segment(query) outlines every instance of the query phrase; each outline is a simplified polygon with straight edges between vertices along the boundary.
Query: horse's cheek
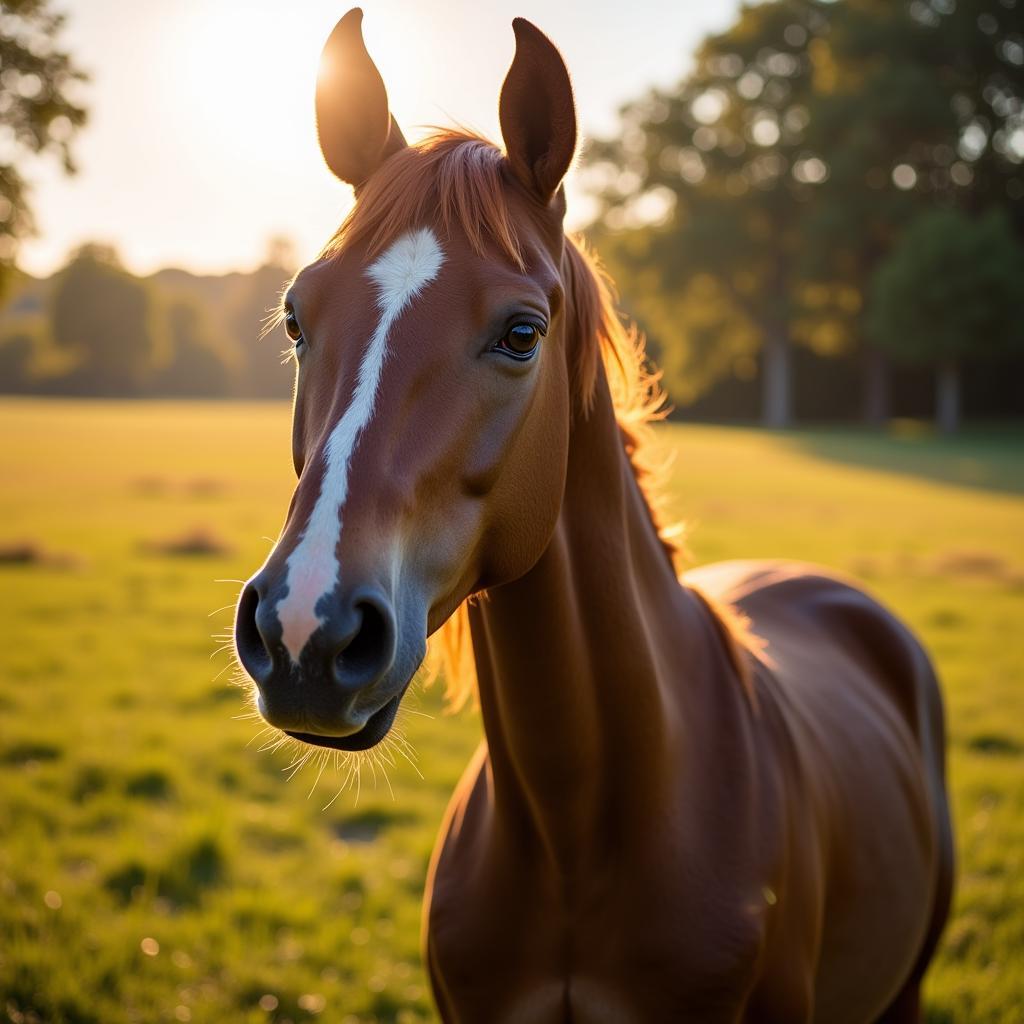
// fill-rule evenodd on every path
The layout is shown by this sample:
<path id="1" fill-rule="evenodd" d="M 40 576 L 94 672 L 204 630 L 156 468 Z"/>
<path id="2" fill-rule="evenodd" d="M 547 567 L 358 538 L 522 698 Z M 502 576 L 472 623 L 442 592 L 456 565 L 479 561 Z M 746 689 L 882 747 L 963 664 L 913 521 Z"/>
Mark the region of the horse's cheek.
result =
<path id="1" fill-rule="evenodd" d="M 561 430 L 557 420 L 552 429 L 543 429 L 543 418 L 531 415 L 516 440 L 515 446 L 494 489 L 491 508 L 501 513 L 493 512 L 487 518 L 486 544 L 488 555 L 489 575 L 502 582 L 520 578 L 534 566 L 549 544 L 559 517 L 564 493 L 568 426 Z"/>

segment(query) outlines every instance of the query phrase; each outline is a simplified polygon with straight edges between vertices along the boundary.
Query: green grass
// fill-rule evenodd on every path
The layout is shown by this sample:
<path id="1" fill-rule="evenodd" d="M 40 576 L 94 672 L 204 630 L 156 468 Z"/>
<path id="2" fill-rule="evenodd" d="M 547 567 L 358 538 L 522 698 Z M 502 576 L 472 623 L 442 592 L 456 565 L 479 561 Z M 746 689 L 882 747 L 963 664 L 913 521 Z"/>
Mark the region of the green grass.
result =
<path id="1" fill-rule="evenodd" d="M 287 755 L 260 751 L 239 690 L 228 683 L 209 636 L 227 628 L 237 583 L 261 562 L 284 514 L 291 486 L 288 411 L 279 405 L 0 402 L 0 553 L 26 541 L 21 561 L 0 566 L 0 773 L 0 1016 L 23 1022 L 240 1021 L 412 1022 L 434 1020 L 419 954 L 419 908 L 426 864 L 447 798 L 480 733 L 476 718 L 443 716 L 437 692 L 421 693 L 403 723 L 424 778 L 401 758 L 389 772 L 391 785 L 364 775 L 358 800 L 348 791 L 323 810 L 343 781 L 330 765 L 317 785 L 312 767 L 286 782 Z M 960 859 L 957 908 L 928 987 L 929 1021 L 1018 1022 L 1024 1001 L 1024 568 L 1024 433 L 1001 431 L 944 442 L 903 432 L 890 438 L 846 431 L 768 435 L 746 429 L 664 427 L 661 442 L 674 452 L 670 506 L 691 524 L 690 546 L 695 562 L 752 554 L 810 559 L 855 573 L 917 629 L 936 658 L 945 685 L 951 725 L 951 772 Z M 187 554 L 193 534 L 208 553 Z"/>

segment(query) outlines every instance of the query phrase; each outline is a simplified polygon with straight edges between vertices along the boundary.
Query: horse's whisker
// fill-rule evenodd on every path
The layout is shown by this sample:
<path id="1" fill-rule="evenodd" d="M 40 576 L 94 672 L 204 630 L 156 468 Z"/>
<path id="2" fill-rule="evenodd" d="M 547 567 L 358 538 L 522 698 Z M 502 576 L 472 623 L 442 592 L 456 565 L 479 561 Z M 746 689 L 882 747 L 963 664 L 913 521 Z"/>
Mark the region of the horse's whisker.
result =
<path id="1" fill-rule="evenodd" d="M 296 755 L 292 762 L 286 767 L 282 769 L 282 772 L 287 773 L 287 780 L 291 781 L 295 776 L 305 765 L 313 755 L 315 749 L 311 748 L 304 752 L 300 750 Z"/>
<path id="2" fill-rule="evenodd" d="M 217 682 L 224 673 L 232 668 L 236 667 L 233 661 L 230 661 L 221 668 L 210 682 Z"/>
<path id="3" fill-rule="evenodd" d="M 283 734 L 277 734 L 277 730 L 272 727 L 268 727 L 275 733 L 275 736 L 259 747 L 257 752 L 262 752 L 267 750 L 276 751 L 290 738 Z M 257 735 L 263 735 L 261 733 Z"/>
<path id="4" fill-rule="evenodd" d="M 328 760 L 328 751 L 323 751 L 317 756 L 318 766 L 318 770 L 316 776 L 307 796 L 307 800 L 311 798 L 320 780 Z"/>

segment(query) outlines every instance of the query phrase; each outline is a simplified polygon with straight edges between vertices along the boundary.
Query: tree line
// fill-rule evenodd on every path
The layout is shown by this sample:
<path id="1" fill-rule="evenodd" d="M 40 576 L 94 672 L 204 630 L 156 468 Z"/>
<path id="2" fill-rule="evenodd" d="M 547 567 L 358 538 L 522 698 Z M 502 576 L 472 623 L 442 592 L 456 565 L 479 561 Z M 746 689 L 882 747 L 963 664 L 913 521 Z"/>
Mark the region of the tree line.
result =
<path id="1" fill-rule="evenodd" d="M 0 13 L 0 179 L 0 393 L 124 396 L 288 397 L 293 376 L 282 364 L 279 341 L 269 339 L 259 342 L 260 327 L 294 267 L 294 255 L 285 239 L 271 240 L 264 265 L 252 273 L 204 277 L 169 269 L 143 279 L 128 273 L 112 247 L 95 243 L 82 246 L 52 279 L 39 282 L 17 268 L 18 243 L 35 233 L 29 168 L 38 160 L 56 159 L 67 174 L 76 173 L 71 143 L 87 121 L 87 73 L 61 43 L 65 19 L 50 0 L 3 0 Z"/>
<path id="2" fill-rule="evenodd" d="M 292 373 L 284 363 L 280 337 L 260 337 L 261 326 L 277 303 L 294 261 L 289 244 L 279 239 L 271 241 L 264 264 L 254 272 L 203 277 L 178 270 L 164 270 L 148 278 L 135 277 L 122 266 L 114 248 L 90 243 L 73 253 L 66 266 L 47 282 L 24 278 L 11 284 L 9 301 L 0 318 L 0 392 L 115 397 L 219 397 L 286 398 L 291 394 Z"/>
<path id="3" fill-rule="evenodd" d="M 954 430 L 959 422 L 963 373 L 988 376 L 990 393 L 1000 392 L 999 376 L 1022 370 L 1024 273 L 1024 3 L 1014 0 L 772 0 L 743 7 L 731 28 L 704 41 L 676 89 L 653 90 L 623 108 L 619 136 L 591 144 L 583 171 L 600 208 L 592 230 L 622 289 L 624 304 L 646 330 L 672 400 L 683 410 L 756 384 L 763 423 L 783 427 L 793 420 L 793 365 L 816 368 L 807 390 L 823 389 L 848 407 L 851 387 L 859 389 L 862 418 L 877 424 L 891 413 L 891 383 L 915 369 L 934 378 L 934 410 L 943 429 Z M 1008 403 L 1024 414 L 1024 392 L 1019 384 Z M 843 373 L 829 373 L 829 360 L 843 366 Z"/>
<path id="4" fill-rule="evenodd" d="M 704 40 L 676 88 L 652 90 L 623 107 L 618 136 L 589 144 L 580 167 L 599 211 L 588 231 L 621 288 L 624 309 L 643 327 L 677 415 L 760 419 L 770 426 L 786 426 L 795 419 L 861 418 L 876 425 L 894 414 L 933 413 L 944 430 L 956 429 L 964 407 L 983 416 L 1024 413 L 1024 0 L 769 0 L 742 6 L 733 26 Z M 168 269 L 143 280 L 128 273 L 109 246 L 84 245 L 52 280 L 36 282 L 15 270 L 17 241 L 33 230 L 28 185 L 12 161 L 0 161 L 0 291 L 8 294 L 0 319 L 0 393 L 286 397 L 292 380 L 274 339 L 257 340 L 261 323 L 273 306 L 294 260 L 279 240 L 255 273 L 204 277 Z M 87 119 L 80 88 L 87 77 L 58 43 L 63 21 L 46 0 L 8 4 L 0 24 L 0 102 L 12 152 L 23 157 L 52 154 L 73 172 L 70 140 Z"/>

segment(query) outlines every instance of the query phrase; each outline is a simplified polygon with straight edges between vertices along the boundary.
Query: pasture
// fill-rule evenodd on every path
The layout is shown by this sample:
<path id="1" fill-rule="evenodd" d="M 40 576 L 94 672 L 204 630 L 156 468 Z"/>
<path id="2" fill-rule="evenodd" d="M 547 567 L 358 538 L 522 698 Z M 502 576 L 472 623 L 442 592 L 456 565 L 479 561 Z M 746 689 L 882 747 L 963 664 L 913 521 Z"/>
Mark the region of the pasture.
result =
<path id="1" fill-rule="evenodd" d="M 264 751 L 225 653 L 214 654 L 211 636 L 229 629 L 237 581 L 256 568 L 281 524 L 291 487 L 288 409 L 280 404 L 122 403 L 5 400 L 0 403 L 0 622 L 0 772 L 0 1015 L 16 1024 L 108 1024 L 112 1022 L 416 1022 L 434 1020 L 419 953 L 419 911 L 426 864 L 447 798 L 480 733 L 474 714 L 445 715 L 438 688 L 417 691 L 399 722 L 415 754 L 394 747 L 383 765 L 366 763 L 358 781 L 343 767 L 311 761 L 292 775 L 289 750 Z M 920 632 L 938 664 L 947 699 L 960 876 L 955 912 L 928 987 L 928 1021 L 1004 1024 L 1020 1020 L 1024 990 L 1024 432 L 989 431 L 941 441 L 907 427 L 885 436 L 841 431 L 802 431 L 775 435 L 735 428 L 663 426 L 660 441 L 673 459 L 666 496 L 671 510 L 690 524 L 689 547 L 694 563 L 748 555 L 787 556 L 829 564 L 860 578 Z"/>

